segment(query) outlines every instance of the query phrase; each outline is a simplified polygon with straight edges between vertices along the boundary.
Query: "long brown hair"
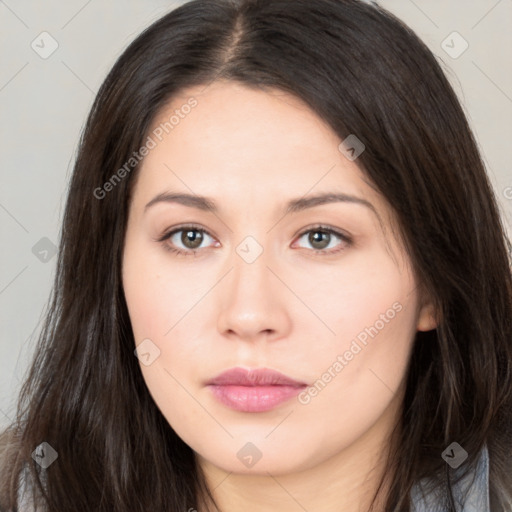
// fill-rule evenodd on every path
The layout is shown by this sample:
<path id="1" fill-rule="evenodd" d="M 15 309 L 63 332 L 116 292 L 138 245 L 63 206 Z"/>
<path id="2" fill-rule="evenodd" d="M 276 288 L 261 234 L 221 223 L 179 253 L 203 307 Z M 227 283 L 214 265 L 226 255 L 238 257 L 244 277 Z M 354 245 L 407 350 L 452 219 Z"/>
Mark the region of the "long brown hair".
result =
<path id="1" fill-rule="evenodd" d="M 118 59 L 98 93 L 84 129 L 70 185 L 62 228 L 55 282 L 34 359 L 19 396 L 16 420 L 3 434 L 3 460 L 0 472 L 0 509 L 15 511 L 18 478 L 24 470 L 49 512 L 102 511 L 184 511 L 197 506 L 198 496 L 209 494 L 190 448 L 174 432 L 151 398 L 133 352 L 135 344 L 123 292 L 120 269 L 131 189 L 139 166 L 125 167 L 126 173 L 102 198 L 97 193 L 143 144 L 154 116 L 175 95 L 188 87 L 223 79 L 262 89 L 276 88 L 293 94 L 307 104 L 343 139 L 354 133 L 367 147 L 356 162 L 396 212 L 403 241 L 422 287 L 436 300 L 440 319 L 438 329 L 417 334 L 407 378 L 407 388 L 388 465 L 392 478 L 385 511 L 409 511 L 412 484 L 426 476 L 449 488 L 453 474 L 439 454 L 455 439 L 468 453 L 467 470 L 473 469 L 484 445 L 489 449 L 492 511 L 503 510 L 512 502 L 512 291 L 510 248 L 496 202 L 471 130 L 455 94 L 432 53 L 408 27 L 381 7 L 354 0 L 193 0 L 168 13 L 143 32 Z M 45 470 L 30 455 L 44 441 L 58 452 L 58 459 Z M 445 509 L 455 510 L 449 495 Z"/>

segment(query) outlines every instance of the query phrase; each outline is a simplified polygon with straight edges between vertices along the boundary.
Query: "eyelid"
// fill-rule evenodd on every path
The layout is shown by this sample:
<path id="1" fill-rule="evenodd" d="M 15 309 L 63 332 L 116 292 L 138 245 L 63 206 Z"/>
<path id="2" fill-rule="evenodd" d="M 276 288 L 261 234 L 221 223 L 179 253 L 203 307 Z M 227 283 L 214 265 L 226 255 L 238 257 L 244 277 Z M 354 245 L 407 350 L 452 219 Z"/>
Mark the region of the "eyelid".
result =
<path id="1" fill-rule="evenodd" d="M 317 224 L 303 229 L 297 236 L 301 237 L 305 234 L 312 231 L 321 231 L 333 234 L 343 239 L 348 242 L 352 242 L 352 237 L 348 233 L 343 231 L 343 230 L 326 225 L 322 224 Z"/>
<path id="2" fill-rule="evenodd" d="M 157 242 L 162 242 L 168 239 L 172 235 L 180 231 L 190 230 L 194 230 L 199 232 L 204 233 L 213 238 L 216 238 L 208 232 L 209 231 L 199 225 L 192 223 L 187 224 L 175 226 L 164 231 L 164 233 L 155 239 L 153 240 Z"/>

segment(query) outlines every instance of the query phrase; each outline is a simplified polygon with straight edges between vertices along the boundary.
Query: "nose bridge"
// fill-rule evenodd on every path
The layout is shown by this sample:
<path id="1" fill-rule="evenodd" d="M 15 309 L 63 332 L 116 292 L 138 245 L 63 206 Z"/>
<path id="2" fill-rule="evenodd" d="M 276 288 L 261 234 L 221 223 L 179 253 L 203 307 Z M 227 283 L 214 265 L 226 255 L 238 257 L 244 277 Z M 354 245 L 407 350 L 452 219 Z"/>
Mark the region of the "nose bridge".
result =
<path id="1" fill-rule="evenodd" d="M 235 248 L 232 260 L 233 267 L 232 285 L 236 287 L 235 294 L 241 298 L 246 294 L 250 296 L 264 292 L 268 293 L 273 286 L 269 278 L 270 271 L 268 267 L 272 265 L 271 261 L 272 257 L 271 251 L 268 246 L 267 240 L 262 240 L 262 235 L 247 235 L 242 240 Z"/>
<path id="2" fill-rule="evenodd" d="M 267 335 L 270 331 L 275 335 L 282 333 L 288 323 L 285 304 L 282 303 L 282 291 L 278 288 L 283 286 L 270 269 L 274 266 L 274 260 L 273 253 L 267 245 L 270 238 L 265 235 L 266 228 L 261 226 L 258 231 L 252 230 L 243 232 L 241 241 L 236 245 L 229 261 L 231 269 L 225 286 L 221 292 L 218 325 L 219 331 L 235 333 L 241 338 L 252 339 L 264 331 Z"/>
<path id="3" fill-rule="evenodd" d="M 252 208 L 254 201 L 248 201 L 246 209 L 238 213 L 237 217 L 239 220 L 233 228 L 234 251 L 232 263 L 235 267 L 237 277 L 244 279 L 260 279 L 269 271 L 266 265 L 273 265 L 269 262 L 272 258 L 270 243 L 272 235 L 272 231 L 269 232 L 268 220 L 262 211 L 257 211 Z"/>

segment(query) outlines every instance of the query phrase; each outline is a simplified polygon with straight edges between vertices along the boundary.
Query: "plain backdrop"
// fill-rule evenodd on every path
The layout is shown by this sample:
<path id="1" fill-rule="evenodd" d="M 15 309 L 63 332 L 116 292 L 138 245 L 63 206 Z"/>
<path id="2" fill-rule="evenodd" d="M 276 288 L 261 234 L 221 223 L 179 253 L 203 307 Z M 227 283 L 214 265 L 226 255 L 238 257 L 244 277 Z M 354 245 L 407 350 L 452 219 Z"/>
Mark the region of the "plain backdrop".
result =
<path id="1" fill-rule="evenodd" d="M 53 0 L 0 0 L 0 157 L 1 161 L 0 210 L 1 251 L 0 260 L 0 427 L 9 423 L 15 411 L 16 397 L 34 351 L 54 277 L 58 241 L 66 192 L 80 133 L 97 90 L 116 59 L 137 34 L 154 21 L 183 2 L 159 0 L 71 0 L 64 2 Z M 474 131 L 502 209 L 504 221 L 510 234 L 512 223 L 512 175 L 510 153 L 512 134 L 512 0 L 380 0 L 379 4 L 393 12 L 417 33 L 437 57 L 459 97 Z"/>

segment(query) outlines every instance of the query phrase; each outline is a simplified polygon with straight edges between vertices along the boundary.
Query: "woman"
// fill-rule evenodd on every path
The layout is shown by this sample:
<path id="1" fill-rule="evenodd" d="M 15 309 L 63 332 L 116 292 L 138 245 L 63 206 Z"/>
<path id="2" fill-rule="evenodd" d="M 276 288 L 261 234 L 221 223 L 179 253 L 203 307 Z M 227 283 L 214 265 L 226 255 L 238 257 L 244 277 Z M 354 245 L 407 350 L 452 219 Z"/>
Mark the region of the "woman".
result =
<path id="1" fill-rule="evenodd" d="M 476 144 L 457 98 L 432 54 L 408 28 L 382 8 L 353 0 L 194 0 L 169 13 L 146 30 L 124 52 L 101 87 L 85 128 L 69 191 L 51 308 L 29 376 L 23 388 L 16 423 L 3 434 L 1 509 L 16 510 L 16 496 L 49 511 L 245 510 L 392 511 L 512 511 L 512 285 L 508 242 Z"/>

